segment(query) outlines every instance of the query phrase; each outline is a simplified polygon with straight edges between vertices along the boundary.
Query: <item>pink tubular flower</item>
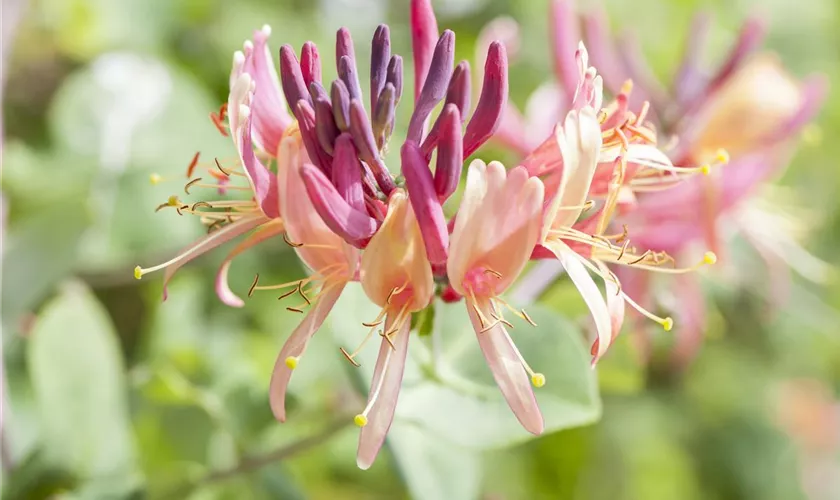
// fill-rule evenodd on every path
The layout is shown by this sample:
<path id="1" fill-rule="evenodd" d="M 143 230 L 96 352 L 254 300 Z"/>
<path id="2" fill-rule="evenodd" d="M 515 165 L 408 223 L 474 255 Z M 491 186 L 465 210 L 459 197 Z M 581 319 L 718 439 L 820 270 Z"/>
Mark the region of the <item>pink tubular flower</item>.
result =
<path id="1" fill-rule="evenodd" d="M 299 306 L 286 308 L 299 313 L 306 307 L 311 308 L 301 323 L 290 335 L 280 352 L 272 375 L 270 387 L 270 403 L 275 416 L 280 421 L 285 421 L 285 393 L 291 376 L 306 348 L 308 342 L 321 325 L 339 297 L 346 284 L 354 278 L 359 257 L 358 250 L 347 244 L 327 227 L 314 209 L 304 187 L 303 172 L 309 159 L 303 147 L 299 132 L 292 129 L 281 142 L 278 158 L 278 181 L 281 193 L 280 209 L 286 228 L 287 239 L 301 259 L 313 272 L 308 278 L 278 285 L 259 286 L 256 279 L 250 291 L 262 290 L 291 289 L 284 295 L 297 294 L 304 302 Z"/>
<path id="2" fill-rule="evenodd" d="M 527 262 L 539 235 L 544 186 L 537 178 L 529 178 L 525 169 L 517 168 L 507 173 L 501 163 L 493 162 L 488 165 L 476 159 L 469 168 L 465 193 L 454 227 L 447 269 L 448 278 L 453 289 L 465 297 L 467 309 L 481 348 L 498 386 L 516 416 L 525 429 L 534 434 L 543 432 L 544 423 L 531 388 L 531 381 L 538 388 L 545 383 L 544 376 L 533 371 L 524 360 L 505 329 L 505 321 L 500 306 L 507 304 L 499 297 L 518 276 Z"/>

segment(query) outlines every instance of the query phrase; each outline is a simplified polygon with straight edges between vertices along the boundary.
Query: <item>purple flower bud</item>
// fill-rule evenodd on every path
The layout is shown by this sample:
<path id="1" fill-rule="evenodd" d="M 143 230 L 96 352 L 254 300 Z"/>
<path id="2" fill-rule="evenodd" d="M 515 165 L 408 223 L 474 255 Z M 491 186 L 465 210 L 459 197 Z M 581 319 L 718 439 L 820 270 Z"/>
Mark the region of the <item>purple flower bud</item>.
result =
<path id="1" fill-rule="evenodd" d="M 415 68 L 415 101 L 418 100 L 422 89 L 432 60 L 436 42 L 438 38 L 438 26 L 430 0 L 411 0 L 410 9 L 410 19 L 413 55 Z M 397 86 L 398 91 L 401 88 Z"/>
<path id="2" fill-rule="evenodd" d="M 699 66 L 703 48 L 708 40 L 712 21 L 711 16 L 704 11 L 696 14 L 692 20 L 681 63 L 675 79 L 673 88 L 677 98 L 681 102 L 688 102 L 700 92 L 705 81 L 705 75 Z"/>
<path id="3" fill-rule="evenodd" d="M 371 106 L 372 111 L 376 109 L 379 96 L 383 89 L 386 82 L 387 72 L 390 56 L 390 36 L 389 29 L 387 25 L 382 24 L 377 27 L 372 40 L 371 53 L 370 78 Z"/>
<path id="4" fill-rule="evenodd" d="M 334 121 L 334 116 L 330 102 L 325 95 L 314 98 L 315 121 L 316 135 L 321 148 L 330 155 L 334 154 L 333 144 L 340 133 Z"/>
<path id="5" fill-rule="evenodd" d="M 446 100 L 446 104 L 455 104 L 459 111 L 462 124 L 465 120 L 470 110 L 471 100 L 471 90 L 470 65 L 465 59 L 458 64 L 453 72 L 447 92 Z"/>
<path id="6" fill-rule="evenodd" d="M 468 157 L 493 135 L 499 124 L 507 101 L 508 91 L 508 65 L 505 47 L 500 42 L 493 42 L 489 47 L 485 67 L 484 81 L 479 99 L 475 111 L 466 128 L 464 136 L 464 158 Z"/>
<path id="7" fill-rule="evenodd" d="M 461 130 L 461 121 L 459 109 L 455 104 L 447 104 L 437 122 L 440 125 L 435 174 L 434 175 L 434 187 L 441 204 L 457 189 L 460 179 L 464 155 Z"/>
<path id="8" fill-rule="evenodd" d="M 304 164 L 301 170 L 301 176 L 305 185 L 307 193 L 315 209 L 329 228 L 348 242 L 360 248 L 366 245 L 370 238 L 378 228 L 378 222 L 367 214 L 359 211 L 350 206 L 339 193 L 328 177 L 321 170 L 310 164 Z"/>
<path id="9" fill-rule="evenodd" d="M 307 86 L 302 75 L 301 69 L 293 48 L 289 45 L 283 45 L 280 50 L 280 70 L 281 82 L 284 94 L 288 103 L 296 103 L 300 100 L 304 100 L 311 105 L 311 99 L 307 90 Z"/>
<path id="10" fill-rule="evenodd" d="M 452 75 L 446 97 L 445 105 L 453 104 L 459 109 L 459 114 L 462 124 L 466 120 L 466 116 L 469 112 L 471 92 L 470 69 L 468 61 L 461 61 L 455 69 Z M 441 114 L 437 119 L 428 135 L 421 145 L 421 149 L 427 159 L 430 159 L 432 152 L 437 144 L 438 140 L 440 124 L 442 118 Z"/>
<path id="11" fill-rule="evenodd" d="M 316 118 L 315 112 L 311 104 L 302 99 L 297 101 L 295 109 L 295 116 L 297 117 L 302 139 L 308 154 L 312 162 L 320 168 L 327 176 L 331 175 L 331 167 L 332 159 L 321 146 L 317 137 Z"/>
<path id="12" fill-rule="evenodd" d="M 586 44 L 591 65 L 596 67 L 603 80 L 604 84 L 614 95 L 619 93 L 623 84 L 628 79 L 628 71 L 617 51 L 612 38 L 610 34 L 606 14 L 603 9 L 596 9 L 583 16 L 583 25 L 587 43 Z"/>
<path id="13" fill-rule="evenodd" d="M 424 242 L 428 259 L 434 268 L 440 268 L 446 264 L 449 235 L 445 216 L 438 198 L 430 169 L 418 145 L 408 140 L 401 149 L 402 170 L 405 180 L 410 202 L 415 213 Z"/>
<path id="14" fill-rule="evenodd" d="M 435 48 L 434 55 L 430 64 L 428 74 L 416 104 L 415 109 L 410 121 L 407 136 L 407 140 L 421 143 L 424 123 L 432 109 L 445 97 L 453 70 L 455 38 L 453 31 L 447 30 L 441 36 Z"/>
<path id="15" fill-rule="evenodd" d="M 338 192 L 352 208 L 362 213 L 366 213 L 362 183 L 362 167 L 357 155 L 352 136 L 348 133 L 342 133 L 335 142 L 335 153 L 332 166 L 332 180 Z"/>
<path id="16" fill-rule="evenodd" d="M 378 149 L 382 150 L 390 137 L 393 130 L 395 118 L 395 102 L 396 92 L 393 84 L 387 83 L 381 93 L 374 109 L 372 128 Z"/>
<path id="17" fill-rule="evenodd" d="M 361 90 L 358 78 L 357 69 L 355 65 L 355 61 L 348 56 L 342 56 L 339 61 L 338 68 L 338 75 L 339 77 L 347 87 L 351 99 L 362 99 Z"/>
<path id="18" fill-rule="evenodd" d="M 320 57 L 316 46 L 312 41 L 308 41 L 302 46 L 300 65 L 303 78 L 307 86 L 310 86 L 312 82 L 321 82 L 321 68 Z"/>
<path id="19" fill-rule="evenodd" d="M 371 126 L 369 122 L 363 106 L 359 100 L 353 99 L 350 105 L 350 130 L 360 157 L 370 168 L 377 183 L 383 193 L 387 196 L 396 187 L 390 173 L 380 158 Z"/>
<path id="20" fill-rule="evenodd" d="M 403 66 L 402 57 L 398 55 L 391 56 L 388 66 L 386 82 L 392 84 L 395 89 L 395 106 L 399 103 L 403 89 Z"/>
<path id="21" fill-rule="evenodd" d="M 331 87 L 331 100 L 335 121 L 339 129 L 343 132 L 349 131 L 350 127 L 349 114 L 350 99 L 349 92 L 345 84 L 340 80 L 334 80 Z"/>

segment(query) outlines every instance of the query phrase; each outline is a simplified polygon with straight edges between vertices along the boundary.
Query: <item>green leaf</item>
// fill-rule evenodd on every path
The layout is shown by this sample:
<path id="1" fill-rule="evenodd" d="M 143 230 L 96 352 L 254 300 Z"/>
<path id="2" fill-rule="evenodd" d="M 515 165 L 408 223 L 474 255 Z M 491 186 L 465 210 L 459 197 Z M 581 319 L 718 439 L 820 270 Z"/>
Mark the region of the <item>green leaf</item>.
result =
<path id="1" fill-rule="evenodd" d="M 3 289 L 8 292 L 2 294 L 3 321 L 8 328 L 15 326 L 21 315 L 37 305 L 58 281 L 68 276 L 74 265 L 79 241 L 88 218 L 83 205 L 68 203 L 41 212 L 16 222 L 15 226 L 8 231 L 4 241 L 3 270 Z"/>
<path id="2" fill-rule="evenodd" d="M 438 438 L 430 437 L 425 429 L 403 422 L 395 422 L 389 432 L 388 443 L 413 500 L 462 499 L 471 499 L 478 498 L 481 480 L 481 456 L 475 451 L 457 447 Z"/>
<path id="3" fill-rule="evenodd" d="M 134 465 L 134 447 L 130 430 L 126 397 L 125 372 L 116 336 L 107 314 L 84 287 L 76 283 L 66 286 L 61 294 L 44 308 L 33 331 L 28 353 L 28 362 L 35 400 L 38 407 L 45 447 L 59 463 L 83 477 L 90 478 L 109 476 L 132 471 Z"/>
<path id="4" fill-rule="evenodd" d="M 411 329 L 416 332 L 421 337 L 425 337 L 431 335 L 434 327 L 435 309 L 434 304 L 431 304 L 425 309 L 413 315 L 412 316 L 412 322 Z"/>
<path id="5" fill-rule="evenodd" d="M 477 343 L 463 303 L 453 304 L 437 303 L 433 343 L 439 346 L 430 350 L 421 342 L 412 340 L 395 419 L 409 422 L 454 444 L 477 450 L 504 447 L 534 438 L 521 427 L 496 386 Z M 511 334 L 523 356 L 533 368 L 546 376 L 547 385 L 535 391 L 544 416 L 546 433 L 595 422 L 601 415 L 601 407 L 595 375 L 590 366 L 590 357 L 579 331 L 562 317 L 548 310 L 535 306 L 528 313 L 539 326 L 535 328 L 523 320 L 511 319 L 515 326 Z M 359 323 L 375 318 L 378 312 L 357 286 L 348 286 L 332 314 L 334 334 L 341 345 L 351 351 L 362 339 L 367 330 Z M 365 387 L 369 387 L 377 350 L 370 345 L 357 358 L 363 367 L 353 371 Z M 442 353 L 433 363 L 431 351 L 437 349 Z"/>

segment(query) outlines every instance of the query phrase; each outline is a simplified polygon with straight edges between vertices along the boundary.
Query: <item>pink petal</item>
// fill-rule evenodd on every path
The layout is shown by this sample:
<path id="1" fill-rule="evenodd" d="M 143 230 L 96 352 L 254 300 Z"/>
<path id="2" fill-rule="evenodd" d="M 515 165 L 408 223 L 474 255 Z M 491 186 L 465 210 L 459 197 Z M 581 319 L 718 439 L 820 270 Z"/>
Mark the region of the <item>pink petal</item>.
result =
<path id="1" fill-rule="evenodd" d="M 260 216 L 251 216 L 240 219 L 204 236 L 180 252 L 184 257 L 166 268 L 164 275 L 164 301 L 166 297 L 166 286 L 174 275 L 181 267 L 194 259 L 219 246 L 265 223 L 269 221 L 266 217 Z"/>
<path id="2" fill-rule="evenodd" d="M 366 425 L 361 430 L 357 455 L 357 464 L 360 469 L 366 470 L 372 465 L 385 439 L 392 422 L 402 382 L 410 334 L 410 320 L 405 320 L 393 340 L 394 348 L 386 339 L 382 340 L 372 379 L 368 402 L 369 403 L 381 381 L 381 385 L 376 401 L 367 416 L 368 420 Z M 392 327 L 391 322 L 393 315 L 389 314 L 385 324 L 385 331 L 389 331 Z"/>
<path id="3" fill-rule="evenodd" d="M 610 344 L 614 341 L 619 334 L 623 324 L 625 315 L 625 302 L 624 295 L 620 293 L 620 289 L 617 284 L 609 280 L 604 280 L 606 301 L 610 316 L 612 333 L 611 334 Z M 598 268 L 604 275 L 608 275 L 609 271 L 608 267 L 602 263 L 598 263 Z M 593 365 L 597 362 L 598 358 L 593 358 Z M 596 351 L 600 351 L 600 344 Z"/>
<path id="4" fill-rule="evenodd" d="M 278 189 L 276 177 L 260 161 L 256 156 L 253 147 L 251 132 L 253 117 L 249 117 L 247 122 L 242 129 L 242 136 L 240 156 L 245 170 L 252 185 L 255 197 L 265 215 L 272 218 L 279 217 L 278 202 Z M 276 154 L 276 148 L 273 153 Z"/>
<path id="5" fill-rule="evenodd" d="M 583 16 L 583 21 L 586 38 L 586 44 L 593 64 L 598 70 L 609 90 L 615 94 L 619 92 L 622 85 L 628 77 L 627 71 L 617 53 L 607 24 L 606 13 L 601 9 L 596 9 L 590 14 Z"/>
<path id="6" fill-rule="evenodd" d="M 286 102 L 282 92 L 272 56 L 266 44 L 271 31 L 265 28 L 254 32 L 254 42 L 253 55 L 246 63 L 245 71 L 251 74 L 256 84 L 252 105 L 252 115 L 254 123 L 254 132 L 255 140 L 261 149 L 271 155 L 275 157 L 283 131 L 293 121 L 287 110 Z"/>
<path id="7" fill-rule="evenodd" d="M 711 24 L 711 16 L 706 12 L 700 12 L 693 17 L 682 61 L 673 85 L 673 91 L 680 102 L 687 102 L 696 96 L 706 84 L 706 78 L 699 66 L 699 61 L 701 57 L 703 48 L 707 42 Z"/>
<path id="8" fill-rule="evenodd" d="M 479 345 L 497 384 L 511 409 L 523 427 L 528 431 L 536 435 L 542 434 L 544 428 L 544 420 L 539 408 L 527 373 L 522 365 L 516 348 L 503 325 L 499 323 L 489 330 L 482 332 L 485 328 L 475 310 L 468 306 L 467 310 L 471 321 L 476 332 Z M 485 317 L 490 318 L 492 313 L 492 308 L 487 299 L 477 298 L 477 305 Z"/>
<path id="9" fill-rule="evenodd" d="M 301 176 L 305 184 L 307 193 L 315 209 L 329 228 L 349 243 L 356 244 L 368 240 L 375 232 L 378 227 L 377 221 L 363 212 L 356 210 L 347 203 L 329 179 L 315 165 L 305 164 L 301 170 Z"/>
<path id="10" fill-rule="evenodd" d="M 410 9 L 410 18 L 413 56 L 415 68 L 415 102 L 419 97 L 431 63 L 435 46 L 439 36 L 436 18 L 430 0 L 411 0 Z"/>
<path id="11" fill-rule="evenodd" d="M 511 149 L 523 156 L 531 152 L 532 150 L 530 139 L 526 134 L 528 128 L 525 119 L 516 107 L 512 103 L 507 103 L 501 117 L 499 125 L 493 137 L 493 141 Z"/>
<path id="12" fill-rule="evenodd" d="M 508 96 L 508 63 L 505 46 L 498 42 L 493 42 L 490 46 L 485 64 L 483 85 L 475 111 L 466 128 L 464 135 L 464 159 L 474 152 L 495 133 L 499 126 L 503 112 L 506 108 Z"/>
<path id="13" fill-rule="evenodd" d="M 402 169 L 408 191 L 410 200 L 422 233 L 427 255 L 433 266 L 446 264 L 447 252 L 449 244 L 449 234 L 444 213 L 436 193 L 432 174 L 418 146 L 411 142 L 406 142 L 401 149 Z"/>
<path id="14" fill-rule="evenodd" d="M 218 269 L 215 281 L 215 286 L 216 294 L 222 302 L 231 307 L 243 307 L 245 302 L 229 288 L 228 279 L 228 272 L 233 259 L 240 254 L 254 246 L 268 239 L 283 233 L 284 227 L 282 223 L 278 219 L 274 219 L 241 242 L 230 252 Z"/>
<path id="15" fill-rule="evenodd" d="M 271 409 L 276 419 L 284 423 L 286 417 L 285 400 L 288 384 L 292 375 L 293 369 L 288 367 L 286 361 L 288 357 L 300 358 L 305 352 L 308 342 L 320 327 L 344 289 L 345 282 L 324 284 L 328 288 L 317 302 L 313 304 L 311 309 L 299 325 L 291 334 L 279 353 L 271 378 L 269 392 Z"/>
<path id="16" fill-rule="evenodd" d="M 567 107 L 571 104 L 578 84 L 579 74 L 575 54 L 580 38 L 577 27 L 577 21 L 571 0 L 553 0 L 551 6 L 551 31 L 553 39 L 552 47 L 554 54 L 555 71 L 558 79 L 567 97 Z"/>

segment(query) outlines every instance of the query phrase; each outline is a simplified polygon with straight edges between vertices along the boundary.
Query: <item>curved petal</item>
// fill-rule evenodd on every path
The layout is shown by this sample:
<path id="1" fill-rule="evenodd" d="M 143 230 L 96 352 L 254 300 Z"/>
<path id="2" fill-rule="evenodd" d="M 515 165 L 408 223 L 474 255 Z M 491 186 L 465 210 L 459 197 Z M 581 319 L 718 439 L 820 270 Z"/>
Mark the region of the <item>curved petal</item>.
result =
<path id="1" fill-rule="evenodd" d="M 595 322 L 597 334 L 597 350 L 594 355 L 597 360 L 607 351 L 612 339 L 612 322 L 610 312 L 604 297 L 579 256 L 564 243 L 553 239 L 545 245 L 551 250 L 560 261 L 570 278 L 577 288 L 589 309 Z"/>
<path id="2" fill-rule="evenodd" d="M 215 282 L 215 286 L 216 294 L 223 303 L 231 307 L 243 307 L 245 302 L 229 288 L 228 279 L 228 272 L 233 259 L 241 253 L 266 240 L 280 234 L 284 231 L 284 227 L 282 223 L 279 219 L 273 219 L 272 221 L 262 226 L 254 233 L 238 244 L 227 256 L 217 271 Z"/>
<path id="3" fill-rule="evenodd" d="M 618 283 L 610 280 L 605 280 L 605 294 L 607 307 L 610 315 L 611 327 L 611 335 L 610 344 L 615 341 L 616 337 L 618 336 L 623 325 L 625 314 L 625 300 Z M 598 262 L 597 265 L 602 274 L 609 275 L 610 271 L 605 264 Z M 597 346 L 593 344 L 593 349 L 596 353 L 600 351 L 600 341 L 596 340 Z M 598 358 L 593 358 L 593 365 L 597 362 Z"/>
<path id="4" fill-rule="evenodd" d="M 253 56 L 246 61 L 245 71 L 251 75 L 256 84 L 252 106 L 252 112 L 254 123 L 254 139 L 258 146 L 269 155 L 275 156 L 284 131 L 292 122 L 280 84 L 272 56 L 266 44 L 271 33 L 270 27 L 266 25 L 260 30 L 254 32 L 253 43 Z"/>
<path id="5" fill-rule="evenodd" d="M 275 418 L 284 423 L 286 417 L 285 404 L 285 398 L 289 382 L 294 368 L 289 366 L 295 364 L 288 361 L 289 358 L 295 358 L 295 363 L 304 353 L 309 341 L 324 321 L 342 292 L 346 282 L 324 284 L 326 289 L 318 301 L 313 304 L 311 309 L 299 325 L 292 333 L 283 346 L 276 361 L 272 374 L 269 389 L 270 405 Z"/>
<path id="6" fill-rule="evenodd" d="M 523 366 L 518 352 L 503 325 L 499 323 L 491 329 L 482 332 L 484 325 L 475 310 L 471 307 L 467 307 L 470 319 L 476 332 L 479 345 L 498 386 L 515 416 L 526 430 L 536 435 L 542 434 L 544 427 L 544 420 L 539 408 L 527 373 Z M 491 317 L 493 311 L 488 299 L 479 297 L 475 303 L 485 317 Z"/>
<path id="7" fill-rule="evenodd" d="M 180 252 L 181 258 L 167 267 L 164 273 L 164 301 L 166 298 L 166 289 L 167 285 L 176 272 L 184 265 L 196 258 L 217 247 L 263 224 L 269 220 L 265 217 L 261 216 L 253 216 L 240 219 L 204 236 Z"/>
<path id="8" fill-rule="evenodd" d="M 372 465 L 384 441 L 392 423 L 402 381 L 410 334 L 410 321 L 405 320 L 393 340 L 393 348 L 390 341 L 383 338 L 375 367 L 368 399 L 368 405 L 373 397 L 377 398 L 367 415 L 368 420 L 366 425 L 361 429 L 357 454 L 357 464 L 360 469 L 366 470 Z M 389 331 L 394 314 L 389 314 L 385 324 L 385 331 Z"/>

